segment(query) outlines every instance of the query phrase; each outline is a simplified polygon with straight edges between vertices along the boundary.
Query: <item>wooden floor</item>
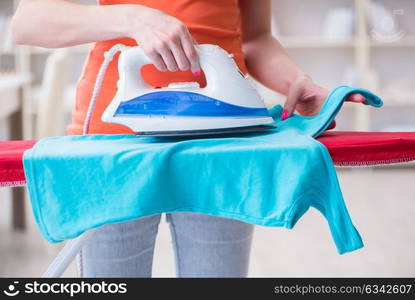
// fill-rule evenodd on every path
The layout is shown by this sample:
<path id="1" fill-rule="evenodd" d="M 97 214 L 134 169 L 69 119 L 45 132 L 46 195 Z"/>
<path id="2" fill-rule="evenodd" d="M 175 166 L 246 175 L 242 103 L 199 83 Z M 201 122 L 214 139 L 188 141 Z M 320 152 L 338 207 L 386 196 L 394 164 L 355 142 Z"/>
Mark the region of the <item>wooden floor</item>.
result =
<path id="1" fill-rule="evenodd" d="M 365 244 L 363 249 L 344 255 L 338 255 L 332 241 L 326 221 L 320 213 L 312 209 L 301 219 L 293 230 L 257 226 L 252 252 L 250 276 L 254 277 L 269 276 L 281 277 L 314 276 L 334 276 L 338 277 L 349 276 L 389 276 L 393 277 L 402 276 L 415 277 L 415 169 L 387 169 L 345 168 L 338 171 L 344 196 L 354 223 L 363 237 Z M 58 250 L 56 246 L 50 247 L 39 235 L 36 228 L 30 228 L 28 233 L 11 232 L 8 224 L 10 203 L 7 199 L 7 192 L 3 189 L 1 193 L 0 228 L 0 277 L 19 277 L 40 276 Z M 175 276 L 173 257 L 167 224 L 163 222 L 160 227 L 156 249 L 153 275 L 158 277 Z M 73 264 L 64 276 L 76 276 L 75 268 Z"/>

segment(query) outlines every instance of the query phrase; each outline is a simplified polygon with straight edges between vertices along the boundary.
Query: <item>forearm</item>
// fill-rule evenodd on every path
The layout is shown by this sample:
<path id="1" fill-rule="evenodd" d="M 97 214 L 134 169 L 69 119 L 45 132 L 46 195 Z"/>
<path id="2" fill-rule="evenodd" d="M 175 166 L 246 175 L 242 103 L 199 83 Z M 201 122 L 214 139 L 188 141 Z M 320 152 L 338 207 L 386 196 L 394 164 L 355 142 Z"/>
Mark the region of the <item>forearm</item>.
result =
<path id="1" fill-rule="evenodd" d="M 128 31 L 128 17 L 131 12 L 131 5 L 113 5 L 109 6 L 87 5 L 83 5 L 61 0 L 22 0 L 13 19 L 13 33 L 14 39 L 17 44 L 22 44 L 53 48 L 71 46 L 103 40 L 125 37 Z M 135 9 L 137 10 L 138 5 L 134 5 Z"/>
<path id="2" fill-rule="evenodd" d="M 306 75 L 300 67 L 294 63 L 280 43 L 270 34 L 266 33 L 258 36 L 248 41 L 244 42 L 243 46 L 247 67 L 250 74 L 257 80 L 264 85 L 284 95 L 288 95 L 289 89 L 293 82 L 299 78 Z"/>
<path id="3" fill-rule="evenodd" d="M 194 41 L 191 36 L 185 24 L 176 18 L 158 10 L 141 5 L 131 5 L 127 4 L 117 5 L 82 5 L 63 0 L 21 0 L 18 8 L 13 18 L 13 36 L 16 44 L 22 44 L 53 48 L 73 46 L 81 44 L 124 37 L 132 38 L 138 43 L 158 70 L 163 71 L 191 70 L 195 75 L 199 75 L 200 69 L 199 60 Z"/>

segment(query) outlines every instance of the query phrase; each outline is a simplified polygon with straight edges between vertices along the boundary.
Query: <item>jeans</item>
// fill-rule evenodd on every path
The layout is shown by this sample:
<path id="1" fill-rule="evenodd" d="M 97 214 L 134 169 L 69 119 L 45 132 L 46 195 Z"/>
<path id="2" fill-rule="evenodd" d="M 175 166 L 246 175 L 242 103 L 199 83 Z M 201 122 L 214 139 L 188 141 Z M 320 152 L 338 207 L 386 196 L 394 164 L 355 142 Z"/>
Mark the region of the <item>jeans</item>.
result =
<path id="1" fill-rule="evenodd" d="M 253 225 L 230 219 L 215 217 L 207 214 L 189 213 L 168 213 L 166 217 L 171 232 L 176 264 L 176 273 L 178 277 L 247 277 L 249 258 L 254 226 Z M 153 215 L 125 222 L 104 225 L 97 229 L 94 234 L 83 247 L 77 258 L 78 266 L 78 273 L 80 277 L 151 277 L 153 257 L 155 242 L 161 215 Z"/>

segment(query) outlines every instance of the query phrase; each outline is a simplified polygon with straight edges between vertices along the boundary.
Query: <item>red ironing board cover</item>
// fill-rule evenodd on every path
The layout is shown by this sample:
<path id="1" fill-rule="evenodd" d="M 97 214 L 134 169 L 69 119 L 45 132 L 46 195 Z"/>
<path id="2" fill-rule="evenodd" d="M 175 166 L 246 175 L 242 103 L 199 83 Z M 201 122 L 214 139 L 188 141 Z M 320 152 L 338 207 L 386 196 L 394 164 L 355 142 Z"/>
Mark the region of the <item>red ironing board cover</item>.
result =
<path id="1" fill-rule="evenodd" d="M 415 132 L 365 132 L 343 131 L 325 131 L 317 140 L 326 146 L 335 164 L 341 166 L 365 166 L 406 162 L 415 160 Z M 24 140 L 22 141 L 0 141 L 0 186 L 17 186 L 25 184 L 25 179 L 22 161 L 24 151 L 31 148 L 37 142 L 34 140 Z"/>
<path id="2" fill-rule="evenodd" d="M 22 160 L 24 151 L 33 147 L 36 142 L 35 140 L 20 140 L 16 141 L 0 141 L 0 186 L 17 186 L 25 184 L 25 177 L 24 173 Z"/>
<path id="3" fill-rule="evenodd" d="M 342 166 L 368 166 L 407 162 L 415 160 L 415 132 L 368 132 L 346 131 L 326 131 L 316 139 L 327 147 L 335 165 Z"/>

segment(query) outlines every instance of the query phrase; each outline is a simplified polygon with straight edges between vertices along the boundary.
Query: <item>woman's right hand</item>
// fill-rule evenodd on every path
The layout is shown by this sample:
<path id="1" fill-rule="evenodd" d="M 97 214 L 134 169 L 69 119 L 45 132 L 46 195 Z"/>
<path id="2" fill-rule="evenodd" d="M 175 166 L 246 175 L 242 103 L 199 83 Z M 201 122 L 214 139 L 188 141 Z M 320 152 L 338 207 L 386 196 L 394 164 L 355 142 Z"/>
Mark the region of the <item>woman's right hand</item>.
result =
<path id="1" fill-rule="evenodd" d="M 195 75 L 199 75 L 200 71 L 199 58 L 195 47 L 196 43 L 190 34 L 186 26 L 179 20 L 161 11 L 143 6 L 135 6 L 137 10 L 131 9 L 128 17 L 129 25 L 129 29 L 128 36 L 135 39 L 159 71 L 184 71 L 191 70 Z"/>

